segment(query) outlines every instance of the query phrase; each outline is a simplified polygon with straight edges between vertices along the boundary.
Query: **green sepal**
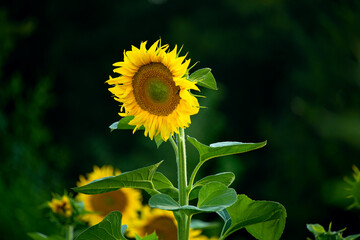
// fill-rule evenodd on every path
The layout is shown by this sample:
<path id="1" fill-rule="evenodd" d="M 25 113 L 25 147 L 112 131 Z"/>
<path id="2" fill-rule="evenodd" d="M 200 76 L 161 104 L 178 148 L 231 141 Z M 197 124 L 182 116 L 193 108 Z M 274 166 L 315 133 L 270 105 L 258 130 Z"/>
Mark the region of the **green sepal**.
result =
<path id="1" fill-rule="evenodd" d="M 163 142 L 163 140 L 160 133 L 158 135 L 154 136 L 154 140 L 158 149 L 160 146 Z"/>
<path id="2" fill-rule="evenodd" d="M 143 238 L 142 239 L 139 235 L 135 234 L 135 239 L 138 240 L 158 240 L 158 237 L 154 231 L 152 234 L 148 235 Z"/>
<path id="3" fill-rule="evenodd" d="M 219 182 L 225 185 L 226 186 L 230 186 L 233 181 L 234 181 L 235 177 L 234 173 L 230 172 L 222 172 L 224 173 L 219 173 L 214 175 L 210 175 L 203 178 L 198 181 L 194 184 L 189 196 L 190 201 L 191 200 L 197 198 L 201 187 L 210 182 Z"/>
<path id="4" fill-rule="evenodd" d="M 65 238 L 61 236 L 56 235 L 48 236 L 45 235 L 41 233 L 35 232 L 31 233 L 26 234 L 32 239 L 35 240 L 65 240 Z"/>
<path id="5" fill-rule="evenodd" d="M 217 90 L 218 89 L 217 86 L 216 81 L 212 73 L 210 68 L 203 68 L 196 71 L 189 76 L 189 80 L 192 81 L 196 82 L 197 85 L 208 88 L 213 90 Z"/>
<path id="6" fill-rule="evenodd" d="M 219 239 L 224 239 L 237 230 L 244 228 L 255 238 L 261 240 L 279 240 L 285 227 L 286 216 L 286 210 L 280 203 L 268 201 L 256 201 L 252 200 L 245 195 L 238 195 L 236 203 L 218 213 L 222 217 L 225 222 L 223 230 Z"/>
<path id="7" fill-rule="evenodd" d="M 127 172 L 122 173 L 116 176 L 110 176 L 95 180 L 83 186 L 73 188 L 74 191 L 86 194 L 98 194 L 117 190 L 121 188 L 136 188 L 145 190 L 151 194 L 155 194 L 159 193 L 154 187 L 152 180 L 155 173 L 158 167 L 162 162 L 162 161 L 158 163 L 150 166 Z"/>
<path id="8" fill-rule="evenodd" d="M 231 188 L 227 188 L 224 184 L 217 182 L 210 182 L 202 187 L 199 193 L 199 198 L 197 206 L 188 205 L 182 206 L 172 198 L 168 195 L 164 194 L 158 194 L 151 197 L 149 201 L 149 206 L 155 208 L 172 211 L 184 211 L 187 215 L 191 215 L 203 212 L 213 212 L 220 211 L 225 208 L 230 206 L 235 203 L 236 199 L 236 194 L 235 190 Z"/>
<path id="9" fill-rule="evenodd" d="M 131 130 L 135 128 L 137 126 L 131 125 L 129 125 L 129 122 L 134 119 L 134 116 L 128 116 L 121 118 L 119 121 L 115 122 L 109 126 L 110 130 L 110 131 L 117 130 Z M 143 130 L 146 129 L 142 126 L 137 129 L 138 130 Z"/>
<path id="10" fill-rule="evenodd" d="M 124 236 L 122 232 L 121 222 L 122 218 L 122 214 L 118 211 L 114 211 L 110 213 L 101 221 L 101 222 L 93 226 L 88 228 L 78 235 L 75 240 L 127 240 Z"/>
<path id="11" fill-rule="evenodd" d="M 250 151 L 264 147 L 267 143 L 267 141 L 262 142 L 258 143 L 253 143 L 231 142 L 221 142 L 210 144 L 210 146 L 201 143 L 194 138 L 189 136 L 187 136 L 187 140 L 197 149 L 200 155 L 200 162 L 204 162 L 208 160 L 216 157 L 242 153 Z"/>
<path id="12" fill-rule="evenodd" d="M 156 190 L 164 194 L 166 194 L 177 200 L 178 196 L 179 193 L 177 188 L 175 188 L 169 179 L 165 177 L 162 173 L 158 172 L 155 172 L 155 173 L 152 180 L 154 186 Z"/>

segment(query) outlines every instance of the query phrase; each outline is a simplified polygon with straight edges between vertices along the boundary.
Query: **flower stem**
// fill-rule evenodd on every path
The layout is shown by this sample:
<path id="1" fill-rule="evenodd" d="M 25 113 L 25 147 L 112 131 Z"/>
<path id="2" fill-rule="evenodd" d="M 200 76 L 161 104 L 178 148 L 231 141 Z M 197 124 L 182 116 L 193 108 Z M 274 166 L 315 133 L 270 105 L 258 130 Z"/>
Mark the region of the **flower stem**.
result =
<path id="1" fill-rule="evenodd" d="M 189 201 L 187 191 L 187 174 L 186 157 L 185 134 L 184 129 L 181 128 L 178 135 L 177 144 L 177 150 L 178 148 L 176 159 L 177 157 L 178 178 L 179 198 L 179 202 L 181 206 L 188 205 Z M 190 222 L 190 216 L 186 215 L 183 211 L 179 211 L 180 217 L 178 221 L 178 240 L 188 240 L 189 236 Z"/>
<path id="2" fill-rule="evenodd" d="M 190 193 L 191 189 L 192 189 L 195 178 L 197 173 L 201 166 L 202 166 L 203 162 L 199 162 L 196 166 L 191 175 L 188 186 L 188 193 Z"/>
<path id="3" fill-rule="evenodd" d="M 65 228 L 65 234 L 66 240 L 73 240 L 73 232 L 74 228 L 73 225 L 67 225 Z"/>

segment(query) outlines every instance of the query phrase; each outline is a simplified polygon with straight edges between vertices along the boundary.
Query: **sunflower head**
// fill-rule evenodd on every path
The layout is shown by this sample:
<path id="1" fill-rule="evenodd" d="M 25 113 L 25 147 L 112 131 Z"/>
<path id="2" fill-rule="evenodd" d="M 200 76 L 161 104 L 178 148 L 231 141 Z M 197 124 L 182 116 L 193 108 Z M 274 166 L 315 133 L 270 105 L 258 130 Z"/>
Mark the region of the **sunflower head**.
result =
<path id="1" fill-rule="evenodd" d="M 134 126 L 134 131 L 143 125 L 145 129 L 144 135 L 152 138 L 159 135 L 165 142 L 173 133 L 178 133 L 179 129 L 188 127 L 191 122 L 190 116 L 198 113 L 199 109 L 199 104 L 196 97 L 191 94 L 189 90 L 199 90 L 194 81 L 190 81 L 187 79 L 190 60 L 185 60 L 185 56 L 180 57 L 176 47 L 172 50 L 168 50 L 168 45 L 161 46 L 159 39 L 150 48 L 146 48 L 146 42 L 142 42 L 139 48 L 132 46 L 132 50 L 124 52 L 124 61 L 113 64 L 115 67 L 114 72 L 121 75 L 114 78 L 110 77 L 107 83 L 111 85 L 110 92 L 113 93 L 115 100 L 119 101 L 122 105 L 119 116 L 131 116 L 135 117 L 128 124 Z"/>
<path id="2" fill-rule="evenodd" d="M 63 195 L 61 198 L 57 197 L 55 197 L 50 201 L 52 202 L 48 202 L 48 205 L 51 209 L 54 214 L 64 217 L 68 218 L 72 216 L 73 212 L 73 208 L 70 201 L 69 197 L 67 195 Z"/>
<path id="3" fill-rule="evenodd" d="M 127 233 L 129 237 L 134 237 L 136 234 L 142 237 L 149 235 L 155 232 L 159 240 L 177 240 L 177 223 L 175 218 L 172 212 L 170 211 L 163 210 L 152 208 L 146 205 L 142 209 L 140 213 L 140 217 L 132 221 L 129 225 Z M 190 229 L 189 236 L 189 240 L 210 240 L 205 236 L 201 234 L 201 230 L 196 230 Z M 213 240 L 216 238 L 211 238 Z"/>
<path id="4" fill-rule="evenodd" d="M 120 190 L 99 194 L 93 195 L 89 195 L 78 193 L 77 200 L 85 202 L 84 203 L 85 210 L 89 212 L 89 214 L 84 215 L 83 220 L 88 222 L 90 225 L 94 225 L 98 223 L 109 213 L 116 210 L 122 212 L 122 221 L 125 225 L 132 219 L 137 217 L 138 212 L 141 208 L 142 204 L 142 196 L 140 191 L 136 189 L 128 188 L 121 188 Z M 105 177 L 117 175 L 121 174 L 120 170 L 115 169 L 111 166 L 104 166 L 100 168 L 94 165 L 93 171 L 86 176 L 80 176 L 80 181 L 77 182 L 77 187 L 82 186 L 87 184 L 92 181 Z"/>

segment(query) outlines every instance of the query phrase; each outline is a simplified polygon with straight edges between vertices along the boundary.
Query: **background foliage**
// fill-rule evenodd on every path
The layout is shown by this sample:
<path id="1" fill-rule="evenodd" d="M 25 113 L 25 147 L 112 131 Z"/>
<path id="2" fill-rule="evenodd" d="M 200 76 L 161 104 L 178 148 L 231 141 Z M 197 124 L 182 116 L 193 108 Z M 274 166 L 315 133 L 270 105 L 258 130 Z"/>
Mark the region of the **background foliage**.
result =
<path id="1" fill-rule="evenodd" d="M 353 163 L 359 166 L 360 142 L 360 10 L 360 2 L 356 0 L 341 1 L 221 0 L 213 1 L 119 0 L 97 1 L 17 0 L 0 2 L 0 184 L 1 205 L 0 212 L 0 228 L 6 239 L 25 239 L 26 232 L 51 231 L 51 225 L 45 221 L 40 207 L 43 202 L 49 200 L 51 191 L 59 193 L 74 186 L 79 175 L 91 171 L 93 165 L 111 164 L 126 171 L 165 160 L 159 169 L 175 180 L 175 164 L 170 147 L 164 144 L 155 152 L 155 144 L 138 133 L 132 136 L 131 132 L 109 132 L 108 126 L 118 119 L 118 106 L 111 97 L 104 82 L 112 71 L 112 63 L 122 60 L 123 49 L 129 49 L 131 44 L 138 46 L 144 40 L 154 41 L 160 37 L 165 43 L 184 45 L 184 53 L 188 51 L 193 63 L 199 61 L 195 68 L 210 67 L 219 84 L 219 91 L 203 91 L 208 98 L 201 100 L 201 104 L 209 107 L 193 118 L 193 123 L 187 133 L 205 144 L 217 141 L 232 140 L 248 142 L 268 141 L 268 145 L 263 149 L 240 156 L 220 158 L 205 166 L 202 175 L 234 170 L 237 179 L 232 187 L 254 199 L 278 201 L 286 207 L 288 216 L 283 239 L 303 239 L 307 236 L 306 223 L 319 223 L 326 226 L 332 221 L 334 230 L 348 227 L 347 234 L 354 234 L 360 222 L 358 212 L 343 210 L 350 203 L 345 199 L 343 176 L 350 175 Z M 189 167 L 193 167 L 197 160 L 195 150 L 189 145 L 190 157 Z M 247 233 L 239 232 L 233 239 L 251 239 Z"/>

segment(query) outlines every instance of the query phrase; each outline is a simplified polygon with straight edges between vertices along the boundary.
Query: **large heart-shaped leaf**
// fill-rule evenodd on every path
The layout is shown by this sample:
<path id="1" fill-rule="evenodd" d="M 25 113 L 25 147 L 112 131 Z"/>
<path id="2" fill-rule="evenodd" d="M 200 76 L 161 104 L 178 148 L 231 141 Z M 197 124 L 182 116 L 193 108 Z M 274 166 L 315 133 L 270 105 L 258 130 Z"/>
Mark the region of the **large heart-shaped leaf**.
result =
<path id="1" fill-rule="evenodd" d="M 218 212 L 221 217 L 225 220 L 225 224 L 220 239 L 224 239 L 232 233 L 242 228 L 246 228 L 247 231 L 257 239 L 262 240 L 279 240 L 285 227 L 286 211 L 282 205 L 276 202 L 264 201 L 256 201 L 252 200 L 245 195 L 238 195 L 236 203 L 221 212 Z"/>
<path id="2" fill-rule="evenodd" d="M 208 160 L 216 157 L 229 155 L 242 153 L 257 149 L 258 149 L 265 146 L 267 142 L 267 141 L 262 142 L 258 143 L 253 143 L 231 142 L 221 142 L 210 144 L 210 146 L 201 143 L 194 138 L 187 136 L 188 141 L 197 149 L 200 155 L 200 162 L 204 162 Z"/>
<path id="3" fill-rule="evenodd" d="M 198 181 L 194 184 L 189 196 L 190 200 L 197 198 L 201 187 L 210 182 L 219 182 L 225 185 L 225 186 L 229 186 L 234 181 L 235 177 L 234 173 L 228 172 L 225 172 L 214 175 L 210 175 L 205 177 Z"/>
<path id="4" fill-rule="evenodd" d="M 236 199 L 236 194 L 235 190 L 231 188 L 227 188 L 224 184 L 217 182 L 210 182 L 202 187 L 199 193 L 199 200 L 197 206 L 188 205 L 182 206 L 177 202 L 169 196 L 164 194 L 158 194 L 151 197 L 149 201 L 149 206 L 152 207 L 172 211 L 176 211 L 180 210 L 185 212 L 187 215 L 191 215 L 202 212 L 213 212 L 220 211 L 225 208 L 230 206 L 235 203 Z"/>
<path id="5" fill-rule="evenodd" d="M 122 216 L 120 212 L 118 211 L 114 211 L 110 213 L 101 221 L 101 222 L 87 229 L 78 235 L 76 239 L 74 240 L 127 240 L 124 236 L 121 230 L 121 222 Z"/>
<path id="6" fill-rule="evenodd" d="M 154 187 L 152 181 L 154 174 L 161 162 L 157 163 L 157 164 L 135 170 L 123 173 L 119 175 L 115 176 L 105 177 L 91 182 L 83 186 L 79 187 L 73 188 L 74 191 L 86 194 L 98 194 L 117 190 L 121 188 L 137 188 L 145 190 L 151 194 L 155 194 L 159 193 Z"/>

